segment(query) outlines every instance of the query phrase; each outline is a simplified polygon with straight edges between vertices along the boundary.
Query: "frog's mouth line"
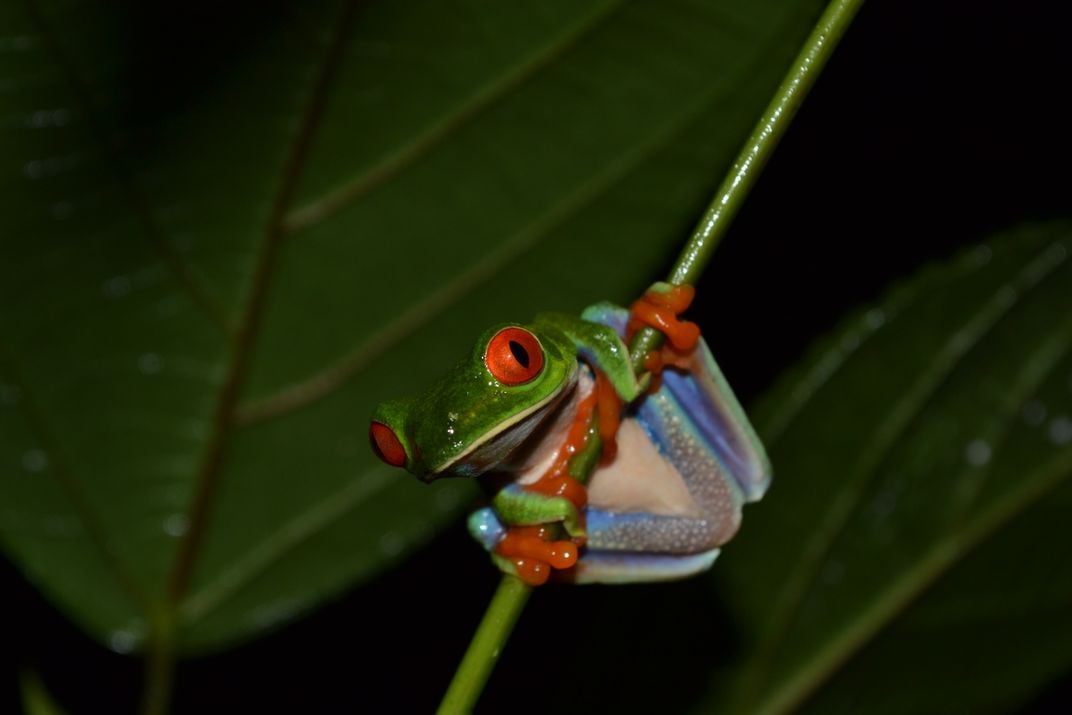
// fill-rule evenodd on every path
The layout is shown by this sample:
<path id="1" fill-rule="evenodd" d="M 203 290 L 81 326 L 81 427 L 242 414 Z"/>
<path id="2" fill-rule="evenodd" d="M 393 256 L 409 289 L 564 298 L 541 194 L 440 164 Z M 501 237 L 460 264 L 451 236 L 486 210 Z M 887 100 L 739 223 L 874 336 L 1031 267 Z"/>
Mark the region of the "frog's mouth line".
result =
<path id="1" fill-rule="evenodd" d="M 474 442 L 468 448 L 420 479 L 426 483 L 443 476 L 452 475 L 475 477 L 497 467 L 513 452 L 522 445 L 556 407 L 573 393 L 577 385 L 579 370 L 575 363 L 573 370 L 564 377 L 562 385 L 551 391 L 545 398 L 503 422 L 500 429 L 490 432 Z"/>

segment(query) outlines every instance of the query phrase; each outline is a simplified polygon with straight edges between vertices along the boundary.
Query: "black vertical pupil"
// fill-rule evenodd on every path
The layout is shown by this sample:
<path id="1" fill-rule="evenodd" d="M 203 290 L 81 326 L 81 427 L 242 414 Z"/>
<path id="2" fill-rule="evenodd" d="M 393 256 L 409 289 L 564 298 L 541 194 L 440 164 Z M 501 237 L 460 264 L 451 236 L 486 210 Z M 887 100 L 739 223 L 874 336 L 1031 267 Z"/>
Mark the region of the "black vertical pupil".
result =
<path id="1" fill-rule="evenodd" d="M 529 368 L 530 357 L 527 350 L 518 342 L 511 340 L 509 343 L 509 347 L 512 354 L 521 366 L 525 368 Z"/>

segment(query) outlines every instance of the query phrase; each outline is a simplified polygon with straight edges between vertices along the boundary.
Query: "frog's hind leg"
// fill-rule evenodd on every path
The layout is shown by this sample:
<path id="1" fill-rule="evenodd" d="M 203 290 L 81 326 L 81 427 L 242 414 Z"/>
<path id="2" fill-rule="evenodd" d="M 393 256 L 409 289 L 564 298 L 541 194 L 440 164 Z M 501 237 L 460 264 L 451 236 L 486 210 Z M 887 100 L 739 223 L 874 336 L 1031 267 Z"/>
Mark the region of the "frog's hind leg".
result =
<path id="1" fill-rule="evenodd" d="M 687 516 L 677 516 L 639 512 L 617 512 L 589 508 L 587 519 L 588 548 L 590 552 L 636 552 L 652 554 L 686 555 L 707 551 L 722 545 L 732 537 L 740 521 L 736 513 Z"/>
<path id="2" fill-rule="evenodd" d="M 719 554 L 719 548 L 692 554 L 655 554 L 631 552 L 597 551 L 588 551 L 573 569 L 562 573 L 562 578 L 579 584 L 590 583 L 623 583 L 654 582 L 685 578 L 709 569 Z"/>
<path id="3" fill-rule="evenodd" d="M 676 416 L 687 417 L 692 440 L 716 455 L 727 477 L 736 480 L 745 502 L 756 501 L 762 497 L 770 482 L 770 464 L 762 444 L 713 357 L 705 341 L 701 338 L 693 351 L 688 354 L 684 371 L 669 369 L 663 371 L 661 387 L 639 405 L 641 421 L 665 434 L 667 424 L 676 423 Z M 586 309 L 582 315 L 585 319 L 606 324 L 623 335 L 630 315 L 626 310 L 608 303 L 598 303 Z"/>

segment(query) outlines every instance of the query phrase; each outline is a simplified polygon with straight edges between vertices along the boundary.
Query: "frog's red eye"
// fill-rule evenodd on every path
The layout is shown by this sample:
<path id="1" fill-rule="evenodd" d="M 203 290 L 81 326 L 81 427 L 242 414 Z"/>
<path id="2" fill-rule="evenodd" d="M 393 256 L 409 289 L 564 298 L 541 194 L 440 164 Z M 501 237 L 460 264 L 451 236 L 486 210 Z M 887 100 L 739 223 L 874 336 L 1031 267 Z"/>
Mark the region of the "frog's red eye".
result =
<path id="1" fill-rule="evenodd" d="M 487 369 L 498 381 L 508 386 L 519 385 L 530 381 L 540 374 L 544 365 L 543 351 L 537 338 L 531 332 L 519 327 L 508 327 L 501 330 L 492 337 L 485 351 L 484 359 Z"/>
<path id="2" fill-rule="evenodd" d="M 391 466 L 404 467 L 406 460 L 406 452 L 400 441 L 390 427 L 379 422 L 373 421 L 370 426 L 369 435 L 373 450 L 380 459 Z"/>

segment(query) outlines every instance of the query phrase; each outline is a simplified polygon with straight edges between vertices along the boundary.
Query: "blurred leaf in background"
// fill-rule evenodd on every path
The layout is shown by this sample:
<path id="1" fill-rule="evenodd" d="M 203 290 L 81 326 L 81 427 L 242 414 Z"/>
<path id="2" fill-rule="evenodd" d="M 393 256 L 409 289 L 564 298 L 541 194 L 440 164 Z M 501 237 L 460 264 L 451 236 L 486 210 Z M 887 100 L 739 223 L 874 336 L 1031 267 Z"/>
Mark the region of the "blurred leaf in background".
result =
<path id="1" fill-rule="evenodd" d="M 1061 533 L 1072 502 L 1072 228 L 1063 224 L 1021 230 L 972 250 L 948 267 L 926 271 L 878 305 L 855 318 L 766 397 L 756 423 L 779 467 L 779 494 L 755 515 L 719 574 L 739 628 L 754 635 L 736 690 L 721 682 L 718 696 L 739 695 L 736 707 L 718 706 L 718 712 L 767 713 L 788 711 L 822 685 L 806 712 L 977 712 L 1009 708 L 1072 663 L 1072 619 L 1064 617 L 1072 598 L 1072 539 Z"/>
<path id="2" fill-rule="evenodd" d="M 23 577 L 101 643 L 119 652 L 142 650 L 154 624 L 177 617 L 179 648 L 202 655 L 179 666 L 177 711 L 430 709 L 441 694 L 496 578 L 455 520 L 473 494 L 464 483 L 424 486 L 375 466 L 363 436 L 371 405 L 429 382 L 489 323 L 608 298 L 623 302 L 663 273 L 820 10 L 820 2 L 332 2 L 157 6 L 70 1 L 9 3 L 0 8 L 0 154 L 3 158 L 0 282 L 0 541 L 22 575 L 8 577 L 19 600 L 16 666 L 37 660 L 45 683 L 69 712 L 133 708 L 141 666 L 84 640 L 22 586 Z M 1066 226 L 1026 228 L 905 283 L 876 309 L 860 312 L 771 391 L 757 420 L 771 442 L 777 482 L 708 578 L 654 587 L 541 590 L 526 613 L 482 702 L 488 712 L 651 708 L 774 712 L 803 702 L 814 711 L 944 712 L 1009 710 L 1068 667 L 1067 467 L 1069 285 Z M 695 314 L 737 391 L 753 397 L 851 306 L 875 300 L 886 283 L 1028 214 L 1069 214 L 1067 184 L 1044 177 L 1039 166 L 1067 167 L 1067 139 L 1038 130 L 1067 54 L 1038 2 L 1009 10 L 875 1 L 830 67 L 700 288 Z M 223 650 L 332 598 L 335 603 L 275 635 Z M 533 671 L 566 654 L 573 665 L 533 692 Z M 563 613 L 569 615 L 569 653 L 562 653 Z"/>

